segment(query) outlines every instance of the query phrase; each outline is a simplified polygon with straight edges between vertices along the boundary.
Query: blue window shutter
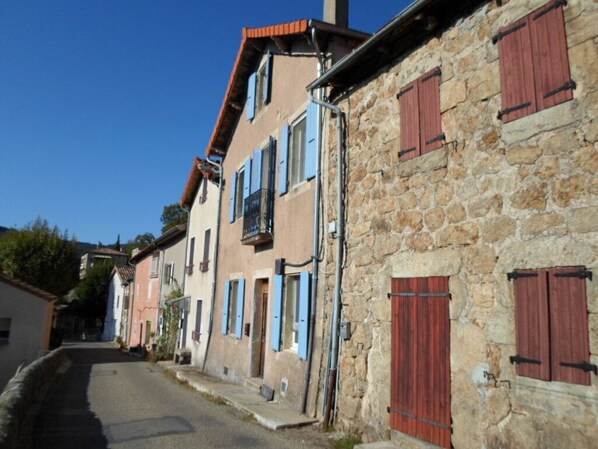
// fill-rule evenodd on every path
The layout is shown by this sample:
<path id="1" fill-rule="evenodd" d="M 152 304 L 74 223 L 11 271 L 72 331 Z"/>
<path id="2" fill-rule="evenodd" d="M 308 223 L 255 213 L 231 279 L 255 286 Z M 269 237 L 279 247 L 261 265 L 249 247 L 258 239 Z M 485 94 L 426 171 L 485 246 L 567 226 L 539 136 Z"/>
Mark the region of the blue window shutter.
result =
<path id="1" fill-rule="evenodd" d="M 235 334 L 237 339 L 241 339 L 243 331 L 244 305 L 245 279 L 239 279 L 237 285 L 237 314 L 235 323 L 236 325 Z"/>
<path id="2" fill-rule="evenodd" d="M 262 165 L 262 158 L 263 154 L 261 149 L 255 149 L 253 152 L 252 172 L 251 183 L 250 194 L 258 191 L 261 187 L 261 181 L 262 175 L 261 177 Z"/>
<path id="3" fill-rule="evenodd" d="M 243 198 L 244 200 L 248 198 L 250 194 L 250 189 L 252 174 L 252 161 L 251 159 L 247 159 L 245 163 L 244 177 L 243 188 Z"/>
<path id="4" fill-rule="evenodd" d="M 252 120 L 255 115 L 255 104 L 256 82 L 257 78 L 256 73 L 252 73 L 249 78 L 248 81 L 247 100 L 246 104 L 247 112 L 247 120 Z"/>
<path id="5" fill-rule="evenodd" d="M 281 150 L 279 182 L 279 194 L 282 195 L 287 192 L 287 181 L 288 175 L 287 171 L 288 167 L 289 139 L 289 125 L 287 124 L 282 128 L 281 139 Z"/>
<path id="6" fill-rule="evenodd" d="M 306 152 L 304 161 L 305 163 L 304 171 L 306 179 L 308 180 L 315 177 L 316 173 L 316 165 L 318 154 L 319 138 L 318 140 L 319 128 L 318 114 L 319 106 L 315 103 L 309 103 L 307 110 L 306 133 Z"/>
<path id="7" fill-rule="evenodd" d="M 305 271 L 300 273 L 299 322 L 298 349 L 298 355 L 303 360 L 307 360 L 308 348 L 309 325 L 310 315 L 311 274 L 307 271 Z"/>
<path id="8" fill-rule="evenodd" d="M 263 92 L 263 98 L 264 104 L 268 104 L 271 100 L 272 80 L 272 69 L 273 57 L 269 50 L 267 56 L 265 71 L 265 84 Z"/>
<path id="9" fill-rule="evenodd" d="M 283 275 L 275 275 L 274 280 L 274 291 L 273 312 L 272 325 L 271 346 L 276 351 L 280 351 L 281 347 L 281 340 L 283 300 Z"/>
<path id="10" fill-rule="evenodd" d="M 223 312 L 222 333 L 226 335 L 228 332 L 228 314 L 229 310 L 230 292 L 230 281 L 226 279 L 224 289 Z"/>
<path id="11" fill-rule="evenodd" d="M 231 223 L 235 221 L 235 209 L 236 191 L 237 177 L 237 173 L 236 171 L 232 173 L 231 180 L 230 203 L 229 216 L 229 220 Z"/>

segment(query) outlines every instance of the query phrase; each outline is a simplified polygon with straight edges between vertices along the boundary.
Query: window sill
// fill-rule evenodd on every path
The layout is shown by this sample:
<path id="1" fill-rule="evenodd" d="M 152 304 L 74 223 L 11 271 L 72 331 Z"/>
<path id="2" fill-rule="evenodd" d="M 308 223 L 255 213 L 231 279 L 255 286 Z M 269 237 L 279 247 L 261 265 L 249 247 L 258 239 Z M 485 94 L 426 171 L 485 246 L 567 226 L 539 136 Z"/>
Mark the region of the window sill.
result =
<path id="1" fill-rule="evenodd" d="M 517 119 L 507 123 L 502 124 L 501 139 L 507 145 L 512 145 L 528 139 L 536 135 L 569 125 L 580 119 L 576 101 L 574 99 Z"/>
<path id="2" fill-rule="evenodd" d="M 310 181 L 306 180 L 296 184 L 296 185 L 289 189 L 285 196 L 287 200 L 294 198 L 302 194 L 310 189 Z"/>
<path id="3" fill-rule="evenodd" d="M 443 147 L 425 154 L 406 161 L 399 162 L 398 169 L 398 176 L 403 177 L 408 177 L 418 173 L 427 173 L 438 169 L 447 167 L 448 163 L 448 154 L 449 148 L 447 143 Z"/>

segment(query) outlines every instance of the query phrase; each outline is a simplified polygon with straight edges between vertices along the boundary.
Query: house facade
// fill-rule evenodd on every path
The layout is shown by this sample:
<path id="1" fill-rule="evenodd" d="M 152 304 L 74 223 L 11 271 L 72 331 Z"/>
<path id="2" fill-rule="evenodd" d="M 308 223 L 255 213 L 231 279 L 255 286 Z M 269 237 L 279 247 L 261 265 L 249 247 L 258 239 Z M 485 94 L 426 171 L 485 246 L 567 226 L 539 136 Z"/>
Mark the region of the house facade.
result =
<path id="1" fill-rule="evenodd" d="M 112 272 L 109 284 L 107 306 L 102 337 L 102 341 L 112 341 L 119 337 L 123 338 L 125 333 L 126 321 L 123 321 L 123 311 L 129 309 L 124 305 L 129 301 L 128 293 L 129 291 L 128 286 L 133 281 L 135 272 L 134 266 L 115 266 Z"/>
<path id="2" fill-rule="evenodd" d="M 191 353 L 191 365 L 203 367 L 210 328 L 210 320 L 212 303 L 215 299 L 214 294 L 214 281 L 216 257 L 216 243 L 219 197 L 219 191 L 218 187 L 220 178 L 212 164 L 198 158 L 194 158 L 193 164 L 180 202 L 181 206 L 189 211 L 185 272 L 184 295 L 189 304 L 184 339 L 180 341 L 180 347 L 187 348 Z"/>
<path id="3" fill-rule="evenodd" d="M 332 206 L 337 201 L 337 148 L 344 148 L 344 205 L 346 257 L 342 273 L 342 321 L 350 324 L 351 334 L 340 344 L 336 406 L 336 427 L 357 432 L 367 441 L 391 437 L 415 447 L 496 448 L 533 448 L 594 447 L 598 438 L 598 289 L 595 277 L 598 266 L 598 79 L 594 68 L 598 60 L 598 5 L 590 1 L 470 1 L 458 2 L 418 0 L 351 55 L 310 85 L 310 89 L 328 88 L 329 97 L 343 113 L 347 124 L 340 146 L 334 119 L 326 136 L 329 173 L 328 201 Z M 327 272 L 334 273 L 337 261 L 328 250 Z M 338 209 L 329 206 L 327 221 L 338 221 Z M 326 296 L 333 295 L 331 279 Z"/>
<path id="4" fill-rule="evenodd" d="M 93 267 L 95 263 L 108 260 L 113 260 L 115 265 L 126 265 L 128 260 L 128 254 L 106 247 L 98 247 L 97 249 L 88 251 L 81 256 L 80 271 L 80 278 L 83 279 L 89 269 Z"/>
<path id="5" fill-rule="evenodd" d="M 46 292 L 0 272 L 0 361 L 0 392 L 16 373 L 19 368 L 27 365 L 46 354 L 49 349 L 51 328 L 54 312 L 54 304 L 58 298 Z"/>
<path id="6" fill-rule="evenodd" d="M 221 173 L 224 179 L 219 217 L 220 227 L 217 255 L 216 293 L 205 367 L 208 373 L 235 383 L 246 383 L 260 389 L 265 396 L 274 397 L 302 410 L 310 396 L 310 413 L 315 413 L 315 399 L 317 395 L 321 336 L 322 306 L 315 294 L 318 281 L 317 261 L 319 257 L 320 223 L 315 214 L 320 211 L 318 170 L 321 111 L 309 99 L 305 86 L 318 75 L 321 65 L 336 61 L 365 38 L 365 34 L 316 20 L 301 20 L 296 22 L 255 29 L 244 29 L 242 42 L 221 111 L 207 151 L 208 157 L 222 161 Z"/>
<path id="7" fill-rule="evenodd" d="M 135 276 L 133 286 L 133 291 L 127 313 L 129 331 L 126 342 L 128 347 L 143 346 L 149 347 L 156 342 L 160 327 L 159 312 L 164 299 L 176 285 L 177 280 L 182 278 L 184 260 L 186 225 L 179 225 L 172 228 L 147 246 L 131 256 L 131 263 L 135 265 Z"/>

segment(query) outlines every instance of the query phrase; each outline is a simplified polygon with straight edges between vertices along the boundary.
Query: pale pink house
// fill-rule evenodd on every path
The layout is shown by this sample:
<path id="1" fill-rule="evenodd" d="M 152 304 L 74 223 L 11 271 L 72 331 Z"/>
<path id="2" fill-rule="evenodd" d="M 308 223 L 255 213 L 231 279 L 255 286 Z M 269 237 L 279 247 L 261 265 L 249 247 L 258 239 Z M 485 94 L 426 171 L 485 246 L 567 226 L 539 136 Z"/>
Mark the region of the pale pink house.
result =
<path id="1" fill-rule="evenodd" d="M 130 262 L 135 265 L 135 279 L 127 316 L 129 328 L 126 344 L 129 348 L 137 346 L 148 346 L 156 342 L 156 335 L 158 334 L 160 298 L 168 286 L 163 285 L 165 277 L 170 279 L 173 266 L 171 262 L 164 263 L 164 253 L 166 249 L 181 242 L 186 237 L 186 225 L 180 225 L 171 229 L 156 239 L 152 243 L 133 255 Z"/>

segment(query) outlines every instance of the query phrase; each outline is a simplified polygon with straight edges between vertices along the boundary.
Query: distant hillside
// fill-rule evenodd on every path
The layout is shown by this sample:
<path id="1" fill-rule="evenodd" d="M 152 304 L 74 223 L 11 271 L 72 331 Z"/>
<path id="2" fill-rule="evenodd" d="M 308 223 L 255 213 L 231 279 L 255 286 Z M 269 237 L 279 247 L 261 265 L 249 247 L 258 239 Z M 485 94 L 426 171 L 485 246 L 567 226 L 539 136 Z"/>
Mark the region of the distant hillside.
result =
<path id="1" fill-rule="evenodd" d="M 9 231 L 11 229 L 9 228 L 5 228 L 7 227 L 0 226 L 0 235 L 1 235 Z"/>

